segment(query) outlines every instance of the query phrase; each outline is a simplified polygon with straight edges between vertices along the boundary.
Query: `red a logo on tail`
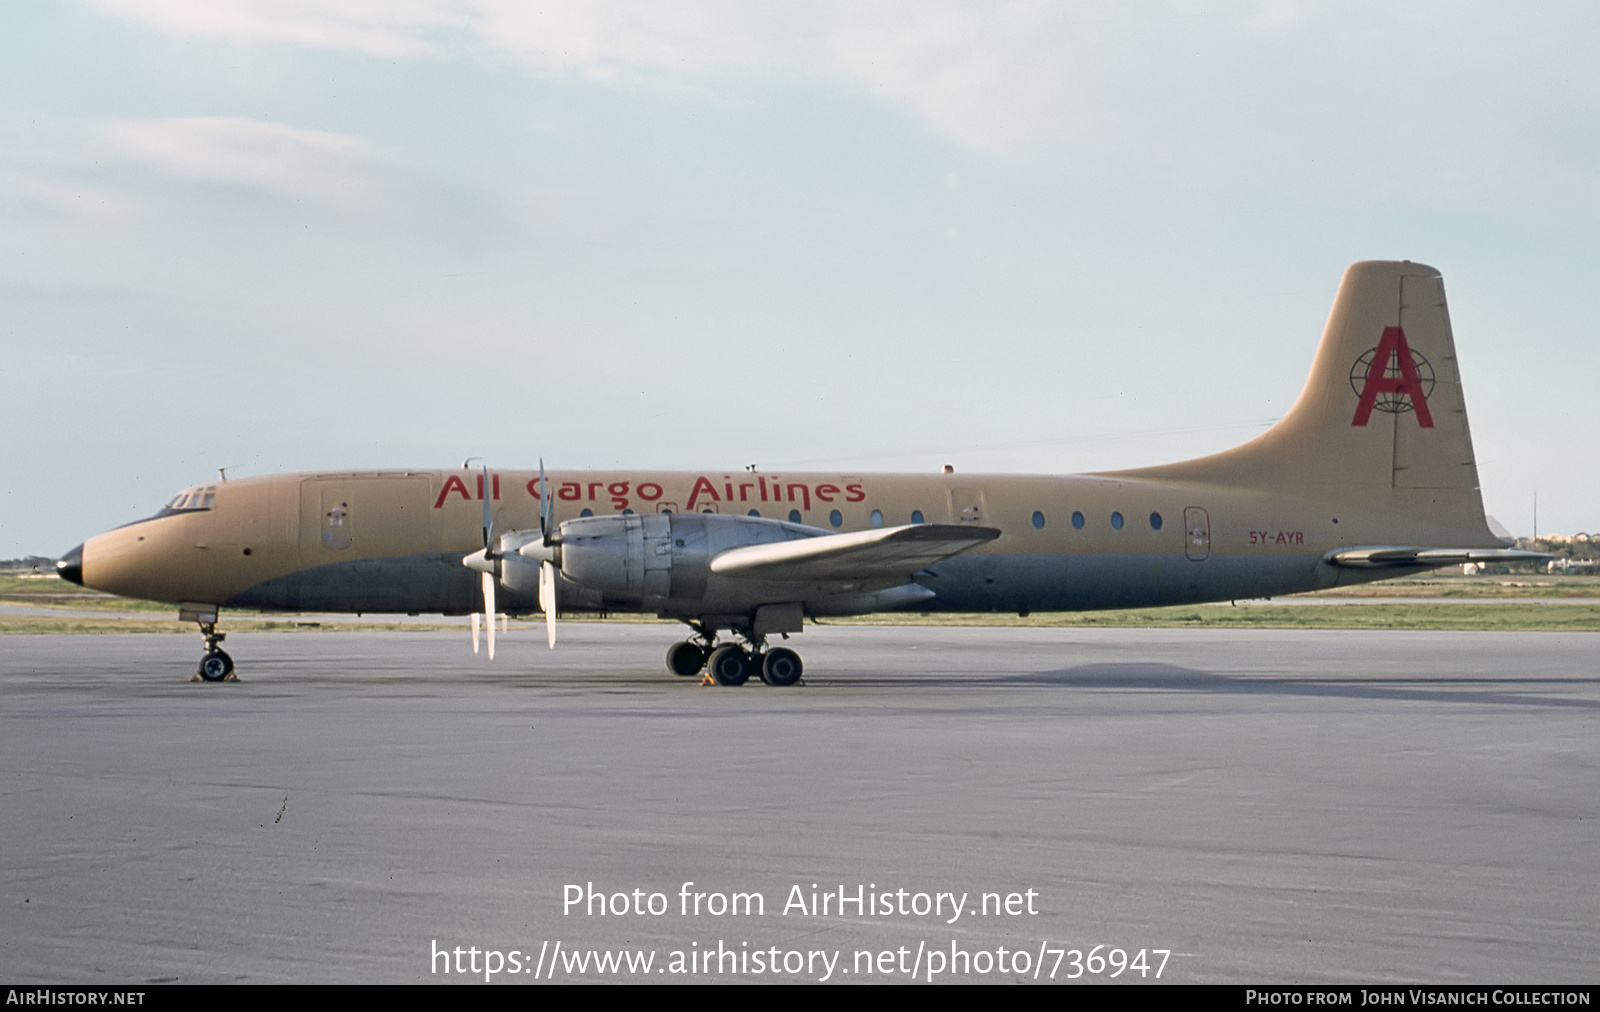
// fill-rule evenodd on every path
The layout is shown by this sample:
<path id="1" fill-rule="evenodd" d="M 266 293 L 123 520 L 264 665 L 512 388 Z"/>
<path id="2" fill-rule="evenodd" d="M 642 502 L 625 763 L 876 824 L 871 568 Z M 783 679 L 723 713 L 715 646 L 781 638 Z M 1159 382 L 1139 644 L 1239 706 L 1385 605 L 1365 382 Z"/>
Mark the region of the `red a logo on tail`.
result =
<path id="1" fill-rule="evenodd" d="M 1433 386 L 1433 371 L 1428 361 L 1410 349 L 1401 327 L 1385 327 L 1377 347 L 1361 356 L 1352 368 L 1351 381 L 1359 396 L 1358 405 L 1351 426 L 1363 427 L 1368 424 L 1373 408 L 1395 414 L 1414 409 L 1420 428 L 1432 428 L 1433 424 L 1426 399 Z"/>

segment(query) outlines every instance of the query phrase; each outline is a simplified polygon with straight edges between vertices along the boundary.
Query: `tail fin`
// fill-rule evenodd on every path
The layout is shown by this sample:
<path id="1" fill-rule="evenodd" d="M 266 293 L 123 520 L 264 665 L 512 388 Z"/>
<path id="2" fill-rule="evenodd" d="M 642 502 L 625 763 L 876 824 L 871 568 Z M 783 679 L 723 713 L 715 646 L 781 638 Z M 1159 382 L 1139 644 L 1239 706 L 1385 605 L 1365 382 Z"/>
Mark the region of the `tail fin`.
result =
<path id="1" fill-rule="evenodd" d="M 1434 268 L 1409 262 L 1372 261 L 1354 264 L 1346 271 L 1306 384 L 1294 406 L 1272 429 L 1248 443 L 1219 454 L 1182 463 L 1121 473 L 1144 478 L 1212 483 L 1313 496 L 1334 501 L 1383 502 L 1453 513 L 1476 528 L 1484 526 L 1478 480 L 1441 276 Z"/>

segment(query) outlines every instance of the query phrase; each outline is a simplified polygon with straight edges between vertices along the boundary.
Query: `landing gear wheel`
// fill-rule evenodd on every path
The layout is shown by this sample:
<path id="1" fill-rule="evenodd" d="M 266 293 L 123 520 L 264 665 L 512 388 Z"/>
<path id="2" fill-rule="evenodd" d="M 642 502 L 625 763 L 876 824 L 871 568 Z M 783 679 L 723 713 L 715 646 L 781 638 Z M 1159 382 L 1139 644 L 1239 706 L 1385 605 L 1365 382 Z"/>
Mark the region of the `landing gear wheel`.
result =
<path id="1" fill-rule="evenodd" d="M 682 677 L 692 677 L 705 668 L 708 656 L 706 650 L 698 644 L 690 641 L 680 641 L 669 648 L 666 658 L 667 667 L 675 675 Z"/>
<path id="2" fill-rule="evenodd" d="M 205 643 L 202 658 L 197 668 L 195 677 L 210 682 L 219 682 L 228 679 L 235 668 L 231 657 L 219 647 L 227 635 L 216 631 L 216 617 L 213 613 L 205 618 L 196 620 Z"/>
<path id="3" fill-rule="evenodd" d="M 209 682 L 219 682 L 224 680 L 232 673 L 234 666 L 232 659 L 226 652 L 219 650 L 209 651 L 204 655 L 198 667 L 197 672 L 202 679 Z"/>
<path id="4" fill-rule="evenodd" d="M 801 677 L 803 666 L 799 655 L 790 649 L 778 647 L 770 650 L 765 654 L 761 664 L 760 677 L 767 685 L 775 687 L 785 687 L 794 685 Z"/>
<path id="5" fill-rule="evenodd" d="M 726 644 L 713 650 L 707 661 L 707 670 L 717 684 L 730 687 L 744 684 L 750 676 L 753 665 L 751 657 L 739 646 L 732 644 Z"/>

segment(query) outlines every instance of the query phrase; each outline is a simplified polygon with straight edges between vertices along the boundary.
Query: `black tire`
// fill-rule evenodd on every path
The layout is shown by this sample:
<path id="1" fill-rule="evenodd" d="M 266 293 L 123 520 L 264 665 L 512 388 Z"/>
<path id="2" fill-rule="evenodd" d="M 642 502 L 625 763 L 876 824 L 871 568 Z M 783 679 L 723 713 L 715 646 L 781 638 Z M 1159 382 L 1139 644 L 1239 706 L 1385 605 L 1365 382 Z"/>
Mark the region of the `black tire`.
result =
<path id="1" fill-rule="evenodd" d="M 781 687 L 793 686 L 802 676 L 803 666 L 799 655 L 790 649 L 778 647 L 768 651 L 764 656 L 761 667 L 761 678 L 768 686 Z"/>
<path id="2" fill-rule="evenodd" d="M 225 651 L 215 650 L 204 655 L 198 667 L 197 672 L 202 679 L 209 682 L 219 682 L 224 680 L 232 673 L 234 666 L 232 659 Z"/>
<path id="3" fill-rule="evenodd" d="M 705 668 L 707 661 L 707 653 L 701 646 L 689 641 L 680 641 L 669 648 L 666 658 L 667 667 L 675 675 L 682 677 L 691 677 L 698 674 Z"/>
<path id="4" fill-rule="evenodd" d="M 747 681 L 754 666 L 750 657 L 740 646 L 727 644 L 713 650 L 707 660 L 707 667 L 717 684 L 730 687 L 742 685 Z"/>

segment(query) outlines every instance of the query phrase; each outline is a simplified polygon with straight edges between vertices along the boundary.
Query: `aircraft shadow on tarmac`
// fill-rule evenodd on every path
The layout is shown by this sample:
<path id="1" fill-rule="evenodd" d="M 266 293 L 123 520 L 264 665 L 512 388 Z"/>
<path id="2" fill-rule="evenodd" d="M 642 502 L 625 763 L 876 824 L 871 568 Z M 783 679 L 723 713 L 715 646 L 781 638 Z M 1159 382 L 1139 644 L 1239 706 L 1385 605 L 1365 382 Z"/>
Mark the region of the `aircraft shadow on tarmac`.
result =
<path id="1" fill-rule="evenodd" d="M 1539 689 L 1566 685 L 1594 686 L 1595 678 L 1497 677 L 1492 680 L 1401 677 L 1293 677 L 1222 674 L 1167 664 L 1130 662 L 1089 664 L 1072 668 L 1038 672 L 1001 678 L 1002 683 L 1082 689 L 1087 688 L 1257 695 L 1289 695 L 1354 699 L 1600 709 L 1600 702 L 1536 694 Z M 1507 691 L 1508 683 L 1528 691 Z"/>

